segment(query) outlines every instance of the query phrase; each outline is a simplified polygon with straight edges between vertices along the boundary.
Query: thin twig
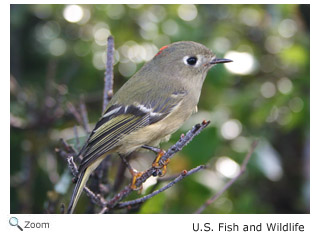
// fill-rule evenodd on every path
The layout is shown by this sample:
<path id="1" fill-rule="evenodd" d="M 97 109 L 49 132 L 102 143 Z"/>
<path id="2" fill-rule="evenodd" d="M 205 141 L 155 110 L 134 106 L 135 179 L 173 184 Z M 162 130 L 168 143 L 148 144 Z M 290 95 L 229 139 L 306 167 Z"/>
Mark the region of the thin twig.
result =
<path id="1" fill-rule="evenodd" d="M 75 124 L 73 131 L 74 129 L 75 143 L 75 147 L 78 152 L 80 148 L 79 146 L 80 142 L 79 141 L 79 137 L 77 127 Z"/>
<path id="2" fill-rule="evenodd" d="M 63 149 L 67 154 L 68 152 L 68 155 L 76 155 L 77 152 L 76 152 L 72 146 L 68 144 L 65 140 L 61 138 L 60 140 L 59 140 L 63 147 Z M 67 156 L 66 157 L 64 156 L 62 157 L 67 158 Z"/>
<path id="3" fill-rule="evenodd" d="M 157 182 L 152 186 L 149 193 L 151 193 L 155 191 L 161 183 L 173 180 L 179 176 L 180 174 L 181 173 L 177 173 L 169 176 L 159 177 L 157 178 Z"/>
<path id="4" fill-rule="evenodd" d="M 112 97 L 113 95 L 113 64 L 114 58 L 114 38 L 111 36 L 108 37 L 107 55 L 106 66 L 105 81 L 104 85 L 103 102 L 103 110 L 101 111 L 105 111 L 106 108 L 108 103 Z"/>
<path id="5" fill-rule="evenodd" d="M 103 214 L 109 210 L 107 207 L 103 207 L 101 211 L 100 210 L 99 214 Z"/>
<path id="6" fill-rule="evenodd" d="M 52 94 L 53 88 L 54 80 L 56 73 L 57 64 L 56 60 L 51 59 L 48 64 L 47 66 L 47 70 L 45 80 L 46 81 L 45 88 L 45 95 L 48 96 Z M 47 100 L 43 100 L 43 102 L 45 101 Z"/>
<path id="7" fill-rule="evenodd" d="M 120 187 L 124 180 L 124 175 L 127 167 L 125 163 L 121 161 L 119 164 L 115 178 L 115 180 L 113 184 L 112 190 L 115 192 L 119 190 Z M 127 160 L 128 158 L 128 157 L 131 155 L 127 156 Z"/>
<path id="8" fill-rule="evenodd" d="M 63 203 L 61 203 L 60 208 L 60 214 L 64 214 L 65 212 L 65 204 Z"/>
<path id="9" fill-rule="evenodd" d="M 101 195 L 97 195 L 86 186 L 85 185 L 84 190 L 87 195 L 91 200 L 94 203 L 100 206 L 104 207 L 106 205 L 106 201 Z"/>
<path id="10" fill-rule="evenodd" d="M 238 175 L 233 178 L 228 182 L 226 184 L 222 189 L 206 201 L 199 209 L 195 211 L 195 214 L 199 214 L 203 212 L 205 208 L 206 208 L 214 202 L 231 186 L 246 170 L 247 165 L 255 149 L 258 144 L 258 142 L 257 140 L 253 142 L 246 156 L 241 165 Z"/>
<path id="11" fill-rule="evenodd" d="M 181 174 L 177 173 L 169 176 L 160 177 L 157 179 L 157 183 L 166 182 L 172 180 L 176 178 Z"/>
<path id="12" fill-rule="evenodd" d="M 75 118 L 77 120 L 78 124 L 82 125 L 82 121 L 80 113 L 76 110 L 75 106 L 70 102 L 67 102 L 66 104 L 69 111 Z"/>
<path id="13" fill-rule="evenodd" d="M 81 97 L 80 108 L 81 119 L 83 127 L 87 134 L 91 133 L 90 132 L 89 124 L 88 115 L 85 103 L 84 104 L 84 99 L 82 98 Z"/>
<path id="14" fill-rule="evenodd" d="M 114 207 L 116 208 L 121 208 L 130 207 L 135 205 L 140 204 L 151 198 L 156 195 L 168 189 L 186 177 L 190 175 L 199 171 L 200 170 L 205 168 L 205 165 L 201 165 L 188 171 L 185 170 L 181 172 L 181 174 L 172 181 L 163 187 L 149 194 L 137 199 L 125 202 L 119 203 Z"/>
<path id="15" fill-rule="evenodd" d="M 179 151 L 191 141 L 196 136 L 205 128 L 210 124 L 210 121 L 208 121 L 202 120 L 204 121 L 200 124 L 196 124 L 190 131 L 188 131 L 186 135 L 181 135 L 181 137 L 177 143 L 173 146 L 168 149 L 166 153 L 162 156 L 159 162 L 161 164 L 166 164 L 169 158 Z"/>
<path id="16" fill-rule="evenodd" d="M 75 163 L 73 159 L 73 156 L 71 156 L 67 158 L 68 165 L 69 169 L 74 177 L 77 177 L 78 173 L 78 169 L 76 164 Z"/>

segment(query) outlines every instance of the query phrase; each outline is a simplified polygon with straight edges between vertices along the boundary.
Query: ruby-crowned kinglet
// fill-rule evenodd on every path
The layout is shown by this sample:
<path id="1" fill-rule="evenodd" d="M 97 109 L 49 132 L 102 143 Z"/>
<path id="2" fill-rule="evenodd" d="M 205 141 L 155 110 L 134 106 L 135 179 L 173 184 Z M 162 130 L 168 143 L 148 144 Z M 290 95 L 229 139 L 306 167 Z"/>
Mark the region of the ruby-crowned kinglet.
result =
<path id="1" fill-rule="evenodd" d="M 162 47 L 152 60 L 148 62 L 118 90 L 109 103 L 102 116 L 91 133 L 86 143 L 81 150 L 78 156 L 83 156 L 79 168 L 78 179 L 68 209 L 68 213 L 72 213 L 83 189 L 90 175 L 107 155 L 111 153 L 117 153 L 126 155 L 139 148 L 145 145 L 152 146 L 157 146 L 163 140 L 165 140 L 183 124 L 197 108 L 202 86 L 208 70 L 218 63 L 223 63 L 232 62 L 232 60 L 226 59 L 219 59 L 207 48 L 199 43 L 187 41 L 181 41 Z"/>

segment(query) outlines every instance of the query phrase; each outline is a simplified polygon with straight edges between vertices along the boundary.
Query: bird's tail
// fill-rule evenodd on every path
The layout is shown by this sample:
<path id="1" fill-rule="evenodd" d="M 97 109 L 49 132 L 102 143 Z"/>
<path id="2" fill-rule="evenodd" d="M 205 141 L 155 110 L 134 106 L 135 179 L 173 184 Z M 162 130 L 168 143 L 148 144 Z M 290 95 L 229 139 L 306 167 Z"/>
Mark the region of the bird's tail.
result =
<path id="1" fill-rule="evenodd" d="M 91 173 L 90 170 L 87 169 L 82 172 L 81 172 L 79 176 L 75 187 L 69 205 L 67 213 L 70 214 L 72 214 L 78 201 L 84 187 Z"/>
<path id="2" fill-rule="evenodd" d="M 85 185 L 87 182 L 91 174 L 99 165 L 105 156 L 105 155 L 106 154 L 102 155 L 91 164 L 85 169 L 84 170 L 80 172 L 77 182 L 72 195 L 70 203 L 68 209 L 67 213 L 70 214 L 72 214 Z"/>

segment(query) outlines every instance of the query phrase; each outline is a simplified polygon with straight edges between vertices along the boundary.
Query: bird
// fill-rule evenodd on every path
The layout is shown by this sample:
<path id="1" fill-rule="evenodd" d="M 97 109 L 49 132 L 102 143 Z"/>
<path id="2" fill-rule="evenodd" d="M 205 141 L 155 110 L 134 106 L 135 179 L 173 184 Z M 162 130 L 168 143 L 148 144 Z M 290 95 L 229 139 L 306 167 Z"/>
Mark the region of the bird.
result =
<path id="1" fill-rule="evenodd" d="M 179 129 L 182 125 L 192 114 L 196 112 L 203 84 L 209 70 L 217 64 L 233 62 L 229 59 L 217 58 L 215 54 L 205 46 L 199 43 L 191 41 L 179 41 L 162 47 L 149 62 L 145 63 L 114 95 L 77 156 L 82 157 L 78 170 L 77 181 L 69 204 L 67 213 L 73 213 L 76 205 L 85 185 L 91 174 L 106 157 L 107 154 L 117 153 L 123 156 L 127 155 L 136 150 L 142 148 L 150 148 L 159 146 L 160 142 L 167 141 L 172 133 Z M 157 160 L 161 155 L 160 151 Z M 159 165 L 156 161 L 154 164 Z"/>

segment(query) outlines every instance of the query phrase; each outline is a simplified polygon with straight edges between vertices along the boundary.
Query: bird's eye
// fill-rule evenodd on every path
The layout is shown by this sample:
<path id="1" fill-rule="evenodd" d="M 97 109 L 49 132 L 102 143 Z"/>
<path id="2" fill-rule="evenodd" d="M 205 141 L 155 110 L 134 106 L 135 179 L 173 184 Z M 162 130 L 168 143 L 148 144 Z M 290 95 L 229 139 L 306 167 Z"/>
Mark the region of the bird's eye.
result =
<path id="1" fill-rule="evenodd" d="M 190 57 L 186 60 L 188 64 L 189 65 L 193 66 L 194 65 L 197 63 L 197 58 L 193 56 L 194 57 Z"/>

